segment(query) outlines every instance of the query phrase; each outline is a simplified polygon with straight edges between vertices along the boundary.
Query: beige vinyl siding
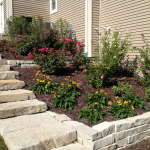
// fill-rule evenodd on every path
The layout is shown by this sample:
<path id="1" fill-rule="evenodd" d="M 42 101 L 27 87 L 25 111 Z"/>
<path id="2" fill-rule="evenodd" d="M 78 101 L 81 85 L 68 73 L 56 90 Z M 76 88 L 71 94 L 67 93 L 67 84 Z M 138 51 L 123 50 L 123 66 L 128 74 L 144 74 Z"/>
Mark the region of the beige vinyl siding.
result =
<path id="1" fill-rule="evenodd" d="M 4 30 L 6 28 L 6 24 L 7 16 L 7 5 L 6 0 L 3 0 L 3 4 L 4 8 L 3 6 L 4 10 Z"/>
<path id="2" fill-rule="evenodd" d="M 84 40 L 85 43 L 85 0 L 57 0 L 57 12 L 53 14 L 51 14 L 51 22 L 55 23 L 55 22 L 61 18 L 66 20 L 71 26 L 72 24 L 72 31 L 73 29 L 76 33 L 76 37 L 78 41 L 80 41 Z"/>
<path id="3" fill-rule="evenodd" d="M 45 23 L 46 22 L 50 22 L 50 0 L 13 0 L 13 16 L 18 16 L 16 17 L 25 16 L 34 16 L 36 17 L 38 15 L 43 17 Z"/>
<path id="4" fill-rule="evenodd" d="M 104 31 L 104 29 L 102 27 L 111 27 L 110 32 L 112 36 L 114 30 L 116 26 L 122 33 L 122 39 L 124 39 L 126 34 L 127 30 L 132 32 L 133 33 L 132 35 L 136 34 L 135 35 L 134 38 L 132 41 L 133 46 L 135 46 L 141 48 L 145 45 L 142 39 L 141 34 L 142 33 L 144 34 L 146 38 L 150 40 L 150 10 L 149 8 L 150 4 L 150 0 L 145 1 L 139 0 L 134 1 L 132 0 L 124 0 L 126 1 L 118 0 L 102 0 L 101 6 L 101 33 L 105 32 Z M 139 55 L 139 53 L 130 51 L 129 54 L 130 57 L 134 59 L 135 55 Z M 121 24 L 121 22 L 122 23 L 122 27 Z M 137 31 L 137 35 L 136 33 Z"/>
<path id="5" fill-rule="evenodd" d="M 99 29 L 97 30 L 95 30 L 95 28 L 99 28 L 99 18 L 100 10 L 99 12 L 100 6 L 100 0 L 93 0 L 92 3 L 92 41 L 94 42 L 92 45 L 92 56 L 93 58 L 96 53 L 95 50 L 95 44 L 94 43 L 97 43 L 98 44 L 97 38 L 98 40 L 99 38 L 99 34 L 98 36 Z"/>

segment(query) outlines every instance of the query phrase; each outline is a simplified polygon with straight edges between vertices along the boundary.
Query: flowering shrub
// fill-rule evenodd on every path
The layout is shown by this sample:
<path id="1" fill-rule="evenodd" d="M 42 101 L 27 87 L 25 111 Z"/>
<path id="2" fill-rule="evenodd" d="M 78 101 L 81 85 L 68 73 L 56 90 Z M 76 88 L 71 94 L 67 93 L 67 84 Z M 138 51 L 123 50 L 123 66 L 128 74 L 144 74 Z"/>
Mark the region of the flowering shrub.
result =
<path id="1" fill-rule="evenodd" d="M 116 72 L 117 68 L 118 70 L 119 63 L 123 63 L 124 61 L 124 59 L 129 49 L 132 44 L 131 43 L 128 39 L 130 35 L 131 34 L 127 34 L 125 39 L 123 40 L 120 39 L 120 36 L 119 31 L 115 30 L 112 37 L 111 42 L 108 35 L 103 36 L 100 38 L 101 44 L 104 46 L 98 47 L 97 46 L 96 51 L 98 51 L 95 61 L 95 67 L 93 64 L 89 64 L 86 69 L 85 75 L 86 79 L 90 82 L 92 86 L 96 87 L 100 87 L 103 85 L 105 85 L 109 78 L 113 77 Z M 101 60 L 99 60 L 99 57 L 101 57 Z M 100 52 L 99 54 L 99 50 L 100 48 Z"/>
<path id="2" fill-rule="evenodd" d="M 146 90 L 146 94 L 145 99 L 148 101 L 150 101 L 150 89 L 148 87 Z"/>
<path id="3" fill-rule="evenodd" d="M 53 98 L 55 102 L 54 103 L 54 107 L 57 108 L 55 107 L 60 107 L 64 108 L 68 110 L 73 110 L 73 109 L 77 104 L 76 99 L 80 94 L 79 90 L 78 92 L 79 83 L 77 83 L 74 81 L 70 80 L 66 78 L 67 82 L 68 83 L 63 84 L 65 83 L 62 83 L 61 86 L 58 90 L 59 91 L 54 94 L 54 98 Z"/>

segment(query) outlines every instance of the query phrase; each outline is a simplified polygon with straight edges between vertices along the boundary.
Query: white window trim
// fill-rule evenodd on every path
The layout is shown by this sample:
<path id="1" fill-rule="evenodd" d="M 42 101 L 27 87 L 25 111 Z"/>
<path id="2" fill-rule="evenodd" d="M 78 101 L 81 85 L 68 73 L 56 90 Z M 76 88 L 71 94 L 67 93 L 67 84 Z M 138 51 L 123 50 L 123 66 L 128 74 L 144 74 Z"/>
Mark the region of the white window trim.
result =
<path id="1" fill-rule="evenodd" d="M 52 8 L 52 0 L 50 0 L 50 14 L 56 13 L 57 11 L 57 0 L 55 0 L 56 2 L 56 7 L 53 11 Z"/>

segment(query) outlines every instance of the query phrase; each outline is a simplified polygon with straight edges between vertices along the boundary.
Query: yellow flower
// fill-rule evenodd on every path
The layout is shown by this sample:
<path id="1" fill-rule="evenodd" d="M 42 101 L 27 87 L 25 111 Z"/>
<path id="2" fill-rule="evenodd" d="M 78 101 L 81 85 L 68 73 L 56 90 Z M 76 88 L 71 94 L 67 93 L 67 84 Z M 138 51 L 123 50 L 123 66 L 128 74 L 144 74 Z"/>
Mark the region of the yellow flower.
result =
<path id="1" fill-rule="evenodd" d="M 69 75 L 68 77 L 70 77 Z"/>
<path id="2" fill-rule="evenodd" d="M 97 93 L 98 93 L 98 91 L 94 92 Z"/>
<path id="3" fill-rule="evenodd" d="M 46 89 L 47 87 L 47 83 L 45 87 Z"/>
<path id="4" fill-rule="evenodd" d="M 51 93 L 54 93 L 56 91 L 51 91 Z"/>
<path id="5" fill-rule="evenodd" d="M 121 103 L 121 100 L 118 100 L 117 103 Z"/>
<path id="6" fill-rule="evenodd" d="M 72 84 L 76 84 L 76 82 L 72 82 Z"/>
<path id="7" fill-rule="evenodd" d="M 128 104 L 128 101 L 124 101 L 124 104 Z"/>
<path id="8" fill-rule="evenodd" d="M 107 104 L 112 105 L 112 102 L 110 101 L 107 102 L 109 103 Z"/>
<path id="9" fill-rule="evenodd" d="M 56 97 L 55 93 L 54 96 L 55 97 Z"/>
<path id="10" fill-rule="evenodd" d="M 131 100 L 128 101 L 131 103 Z"/>
<path id="11" fill-rule="evenodd" d="M 118 97 L 115 97 L 115 99 L 118 99 Z"/>
<path id="12" fill-rule="evenodd" d="M 69 88 L 71 85 L 68 85 Z"/>
<path id="13" fill-rule="evenodd" d="M 47 79 L 49 79 L 49 76 L 46 76 Z"/>
<path id="14" fill-rule="evenodd" d="M 36 80 L 39 81 L 39 79 Z"/>
<path id="15" fill-rule="evenodd" d="M 120 105 L 122 105 L 122 103 L 117 103 Z"/>
<path id="16" fill-rule="evenodd" d="M 45 70 L 41 71 L 44 72 L 45 72 Z"/>
<path id="17" fill-rule="evenodd" d="M 35 80 L 34 78 L 33 80 Z"/>
<path id="18" fill-rule="evenodd" d="M 87 97 L 90 99 L 92 96 Z"/>
<path id="19" fill-rule="evenodd" d="M 101 92 L 104 92 L 102 89 Z"/>
<path id="20" fill-rule="evenodd" d="M 76 86 L 79 87 L 79 85 Z"/>
<path id="21" fill-rule="evenodd" d="M 123 96 L 123 98 L 124 98 L 124 97 Z"/>
<path id="22" fill-rule="evenodd" d="M 132 106 L 131 108 L 134 110 L 135 108 Z"/>
<path id="23" fill-rule="evenodd" d="M 52 85 L 54 84 L 52 83 L 51 83 Z"/>
<path id="24" fill-rule="evenodd" d="M 95 105 L 97 105 L 97 102 L 94 102 Z"/>
<path id="25" fill-rule="evenodd" d="M 106 95 L 108 93 L 103 93 Z"/>
<path id="26" fill-rule="evenodd" d="M 67 80 L 67 79 L 68 78 L 64 79 Z"/>
<path id="27" fill-rule="evenodd" d="M 52 83 L 50 82 L 49 80 L 48 84 Z"/>
<path id="28" fill-rule="evenodd" d="M 60 84 L 63 85 L 65 84 Z"/>
<path id="29" fill-rule="evenodd" d="M 65 91 L 64 94 L 66 93 Z"/>
<path id="30" fill-rule="evenodd" d="M 60 97 L 60 95 L 57 96 Z"/>
<path id="31" fill-rule="evenodd" d="M 60 90 L 59 88 L 58 90 Z"/>

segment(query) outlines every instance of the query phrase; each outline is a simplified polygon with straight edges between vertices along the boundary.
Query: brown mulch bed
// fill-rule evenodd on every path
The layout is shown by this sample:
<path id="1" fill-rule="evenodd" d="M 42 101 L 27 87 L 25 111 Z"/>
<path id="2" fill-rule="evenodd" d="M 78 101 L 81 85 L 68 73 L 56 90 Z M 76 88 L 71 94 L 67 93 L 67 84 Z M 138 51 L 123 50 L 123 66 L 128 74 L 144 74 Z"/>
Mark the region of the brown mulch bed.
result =
<path id="1" fill-rule="evenodd" d="M 91 123 L 90 124 L 88 120 L 79 119 L 78 117 L 78 113 L 81 108 L 87 105 L 84 101 L 84 97 L 87 95 L 84 90 L 84 83 L 87 82 L 87 81 L 83 75 L 84 74 L 79 74 L 75 73 L 74 69 L 69 66 L 68 66 L 63 69 L 57 74 L 50 75 L 50 80 L 57 80 L 59 83 L 64 82 L 66 77 L 70 76 L 70 78 L 75 80 L 76 82 L 80 83 L 80 91 L 81 95 L 76 99 L 78 104 L 73 110 L 73 111 L 66 110 L 62 108 L 54 108 L 53 106 L 54 102 L 53 98 L 53 94 L 43 94 L 39 95 L 37 91 L 34 91 L 35 94 L 38 100 L 45 102 L 48 106 L 49 111 L 56 112 L 54 113 L 61 114 L 65 114 L 73 120 L 76 121 L 83 123 L 88 126 L 91 127 L 102 122 L 101 120 L 96 123 L 97 124 Z M 122 81 L 126 83 L 132 82 L 133 91 L 138 94 L 140 98 L 144 98 L 145 96 L 145 90 L 140 82 L 138 78 L 125 75 L 119 71 L 117 71 L 115 77 L 110 79 L 110 82 L 108 87 L 104 87 L 97 89 L 93 89 L 95 88 L 90 89 L 88 93 L 90 94 L 92 90 L 96 91 L 100 91 L 100 89 L 102 89 L 108 94 L 106 95 L 112 99 L 110 100 L 115 100 L 114 103 L 116 102 L 115 97 L 116 97 L 112 90 L 113 85 L 116 85 L 118 81 Z M 22 75 L 19 79 L 20 80 L 24 80 L 26 85 L 24 89 L 27 89 L 35 83 L 33 80 L 35 77 L 36 72 L 38 71 L 37 67 L 27 68 L 25 68 L 13 67 L 12 70 L 17 71 Z M 148 140 L 144 140 L 136 145 L 132 146 L 132 149 L 145 150 L 149 150 L 150 148 L 146 146 L 150 145 L 150 139 Z M 106 115 L 104 119 L 104 121 L 108 121 L 109 122 L 117 120 L 121 120 L 121 119 L 111 116 L 107 115 L 107 111 L 112 106 L 108 106 L 104 108 Z M 4 52 L 0 52 L 2 54 L 3 58 L 3 59 L 7 59 L 14 60 L 13 56 L 9 54 L 10 53 L 6 51 Z M 146 112 L 148 112 L 144 109 L 135 109 L 135 113 L 136 115 L 140 115 Z M 23 60 L 31 60 L 26 56 L 22 56 L 18 59 Z M 144 102 L 150 110 L 150 102 L 148 102 L 144 100 Z M 131 149 L 131 147 L 126 149 L 127 150 Z"/>

